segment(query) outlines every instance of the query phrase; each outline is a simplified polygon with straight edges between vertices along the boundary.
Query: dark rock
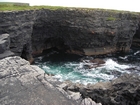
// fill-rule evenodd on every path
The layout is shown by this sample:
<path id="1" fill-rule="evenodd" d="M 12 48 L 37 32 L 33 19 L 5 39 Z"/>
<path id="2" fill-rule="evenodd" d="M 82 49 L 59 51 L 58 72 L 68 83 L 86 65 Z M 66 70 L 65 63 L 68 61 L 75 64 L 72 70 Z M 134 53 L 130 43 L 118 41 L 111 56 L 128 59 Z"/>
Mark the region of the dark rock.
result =
<path id="1" fill-rule="evenodd" d="M 8 33 L 10 36 L 10 50 L 16 54 L 14 55 L 23 56 L 24 56 L 25 59 L 30 60 L 32 59 L 31 50 L 32 52 L 31 43 L 32 26 L 32 25 L 35 18 L 35 12 L 31 10 L 32 11 L 20 11 L 4 12 L 0 12 L 0 34 Z"/>
<path id="2" fill-rule="evenodd" d="M 126 52 L 130 49 L 133 38 L 134 35 L 139 36 L 135 34 L 139 32 L 138 26 L 140 19 L 139 13 L 134 14 L 130 12 L 116 12 L 108 10 L 109 11 L 90 9 L 78 9 L 70 8 L 72 9 L 52 10 L 44 9 L 40 10 L 20 11 L 4 12 L 0 12 L 0 34 L 9 33 L 11 42 L 10 47 L 11 51 L 15 53 L 16 55 L 21 56 L 27 60 L 32 61 L 32 55 L 36 55 L 42 53 L 42 51 L 48 49 L 52 48 L 56 48 L 67 52 L 82 55 L 98 55 L 112 53 L 118 51 Z M 108 19 L 113 16 L 113 20 Z"/>
<path id="3" fill-rule="evenodd" d="M 43 105 L 76 105 L 78 104 L 74 101 L 67 98 L 55 87 L 49 82 L 45 79 L 48 78 L 48 77 L 43 70 L 36 66 L 30 65 L 29 62 L 19 57 L 7 57 L 7 58 L 0 60 L 0 102 L 1 105 Z"/>
<path id="4" fill-rule="evenodd" d="M 76 88 L 80 88 L 79 89 L 80 94 L 81 92 L 82 98 L 90 98 L 96 102 L 97 103 L 102 103 L 102 105 L 139 105 L 140 97 L 140 76 L 135 74 L 123 74 L 125 75 L 121 76 L 120 77 L 109 82 L 102 82 L 94 84 L 90 84 L 84 87 L 77 86 Z M 67 89 L 69 89 L 68 87 Z"/>
<path id="5" fill-rule="evenodd" d="M 133 38 L 132 46 L 135 47 L 136 47 L 140 48 L 140 21 L 139 23 L 139 27 L 138 25 L 139 28 L 137 28 L 136 32 Z"/>
<path id="6" fill-rule="evenodd" d="M 83 67 L 86 69 L 90 69 L 99 67 L 103 66 L 104 63 L 105 65 L 105 61 L 101 59 L 97 58 L 94 59 L 86 60 L 81 59 L 83 60 L 80 60 L 85 63 Z"/>
<path id="7" fill-rule="evenodd" d="M 105 61 L 101 59 L 97 58 L 92 60 L 91 60 L 88 62 L 94 63 L 100 65 L 101 64 L 105 64 Z"/>

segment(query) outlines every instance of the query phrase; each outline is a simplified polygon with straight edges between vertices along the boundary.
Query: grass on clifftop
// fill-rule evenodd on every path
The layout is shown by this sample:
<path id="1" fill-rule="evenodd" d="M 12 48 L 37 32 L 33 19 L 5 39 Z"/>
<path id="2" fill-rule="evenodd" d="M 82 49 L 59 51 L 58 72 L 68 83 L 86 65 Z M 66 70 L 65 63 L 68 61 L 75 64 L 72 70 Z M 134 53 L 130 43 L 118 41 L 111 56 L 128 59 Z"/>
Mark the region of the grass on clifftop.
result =
<path id="1" fill-rule="evenodd" d="M 131 11 L 125 11 L 115 10 L 107 9 L 93 8 L 83 8 L 69 7 L 55 6 L 29 6 L 29 4 L 27 3 L 23 3 L 9 2 L 0 2 L 0 11 L 17 11 L 28 10 L 32 10 L 47 9 L 53 10 L 64 9 L 70 9 L 68 8 L 83 10 L 96 10 L 105 11 L 109 11 L 114 13 L 118 13 L 116 12 L 121 13 L 119 12 L 123 13 L 127 13 Z M 110 21 L 115 20 L 114 18 L 110 17 L 106 20 Z M 140 12 L 131 12 L 131 13 L 137 15 L 135 14 L 140 14 Z"/>
<path id="2" fill-rule="evenodd" d="M 117 19 L 114 17 L 109 17 L 108 16 L 107 21 L 115 21 Z"/>
<path id="3" fill-rule="evenodd" d="M 68 7 L 54 6 L 29 6 L 29 4 L 27 3 L 19 3 L 5 2 L 0 2 L 0 11 L 16 11 L 25 10 L 29 10 L 42 9 L 52 9 L 50 10 L 63 9 Z"/>

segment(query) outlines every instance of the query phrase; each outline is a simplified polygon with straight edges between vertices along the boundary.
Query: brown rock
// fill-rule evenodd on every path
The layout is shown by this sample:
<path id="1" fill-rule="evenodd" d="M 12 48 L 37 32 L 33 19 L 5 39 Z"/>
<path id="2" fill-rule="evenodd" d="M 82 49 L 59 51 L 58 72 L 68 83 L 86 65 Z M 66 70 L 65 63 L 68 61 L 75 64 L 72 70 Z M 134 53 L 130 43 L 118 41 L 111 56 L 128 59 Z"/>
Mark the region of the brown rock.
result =
<path id="1" fill-rule="evenodd" d="M 101 59 L 97 58 L 89 61 L 92 63 L 101 64 L 105 64 L 105 61 Z"/>

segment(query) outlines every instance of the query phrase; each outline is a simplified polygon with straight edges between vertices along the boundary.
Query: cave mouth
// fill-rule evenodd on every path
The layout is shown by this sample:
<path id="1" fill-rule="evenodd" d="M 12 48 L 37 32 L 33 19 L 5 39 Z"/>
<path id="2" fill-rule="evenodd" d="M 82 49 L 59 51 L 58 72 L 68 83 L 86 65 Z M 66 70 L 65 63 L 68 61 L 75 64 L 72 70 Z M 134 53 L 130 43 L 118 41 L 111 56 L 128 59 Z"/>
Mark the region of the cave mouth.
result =
<path id="1" fill-rule="evenodd" d="M 44 43 L 45 47 L 45 49 L 43 51 L 43 53 L 48 51 L 46 50 L 55 50 L 61 52 L 65 52 L 70 48 L 66 45 L 65 44 L 65 43 L 63 39 L 61 38 L 57 38 L 54 37 L 46 39 Z"/>
<path id="2" fill-rule="evenodd" d="M 30 49 L 30 44 L 28 43 L 24 45 L 23 48 L 21 55 L 21 58 L 23 58 L 31 63 L 33 62 L 33 60 Z"/>
<path id="3" fill-rule="evenodd" d="M 81 32 L 81 30 L 77 29 L 74 27 L 67 27 L 68 24 L 65 21 L 62 25 L 61 22 L 57 22 L 52 18 L 50 21 L 42 19 L 37 20 L 34 25 L 33 28 L 32 39 L 32 43 L 33 55 L 38 54 L 43 54 L 35 58 L 35 62 L 34 64 L 38 66 L 44 70 L 47 74 L 54 75 L 54 78 L 56 78 L 61 81 L 64 81 L 69 80 L 73 82 L 79 82 L 84 84 L 100 82 L 104 81 L 108 81 L 123 74 L 124 73 L 129 73 L 133 70 L 132 69 L 128 69 L 132 67 L 130 62 L 122 63 L 118 62 L 120 59 L 125 62 L 125 61 L 129 60 L 127 56 L 129 55 L 127 55 L 115 57 L 110 57 L 102 58 L 105 62 L 106 63 L 102 66 L 90 68 L 91 63 L 89 61 L 90 58 L 93 59 L 96 57 L 90 56 L 86 56 L 87 58 L 83 60 L 80 60 L 84 57 L 83 56 L 73 55 L 66 53 L 69 50 L 73 51 L 74 53 L 79 54 L 79 50 L 74 52 L 73 49 L 77 49 L 85 46 L 81 45 L 80 46 L 82 39 L 81 41 L 82 37 L 77 39 L 77 33 Z M 139 36 L 139 28 L 138 30 L 134 36 L 134 38 Z M 76 43 L 74 42 L 76 38 L 78 42 Z M 131 55 L 133 56 L 136 52 L 135 52 Z M 134 69 L 133 72 L 138 72 L 136 71 Z M 133 45 L 135 41 L 133 39 Z M 88 43 L 87 47 L 90 46 Z M 138 56 L 139 52 L 137 52 Z M 88 42 L 90 39 L 88 40 L 87 38 Z M 85 33 L 80 33 L 83 34 Z"/>

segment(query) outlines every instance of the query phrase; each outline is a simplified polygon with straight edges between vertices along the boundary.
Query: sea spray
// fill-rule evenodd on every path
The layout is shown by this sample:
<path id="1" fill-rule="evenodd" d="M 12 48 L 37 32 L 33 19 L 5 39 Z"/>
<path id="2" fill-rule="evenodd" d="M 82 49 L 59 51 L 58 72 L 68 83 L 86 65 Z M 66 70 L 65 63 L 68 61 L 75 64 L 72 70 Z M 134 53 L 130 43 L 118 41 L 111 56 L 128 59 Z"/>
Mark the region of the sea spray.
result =
<path id="1" fill-rule="evenodd" d="M 61 54 L 60 56 L 58 52 L 56 55 L 55 53 L 55 58 L 53 58 L 53 56 L 45 58 L 45 56 L 39 57 L 35 59 L 35 64 L 37 65 L 44 70 L 47 74 L 54 75 L 53 77 L 58 79 L 60 81 L 64 81 L 69 80 L 73 82 L 77 82 L 85 84 L 91 83 L 95 83 L 103 81 L 108 81 L 121 75 L 124 73 L 131 73 L 131 71 L 127 69 L 134 67 L 129 63 L 130 64 L 124 63 L 124 64 L 117 61 L 118 60 L 113 60 L 113 58 L 102 58 L 105 62 L 106 63 L 98 67 L 89 68 L 85 68 L 85 65 L 93 65 L 93 63 L 89 62 L 85 60 L 86 61 L 80 61 L 80 59 L 82 58 L 78 57 L 75 59 L 70 59 L 76 57 L 70 57 L 67 54 L 63 55 L 63 59 L 61 61 Z M 134 55 L 134 56 L 139 55 L 139 51 L 137 51 L 130 55 Z M 89 58 L 93 58 L 93 59 L 95 58 L 91 57 Z M 117 57 L 120 58 L 121 56 Z M 125 55 L 128 56 L 130 56 L 129 55 Z M 58 56 L 58 60 L 57 58 Z"/>

